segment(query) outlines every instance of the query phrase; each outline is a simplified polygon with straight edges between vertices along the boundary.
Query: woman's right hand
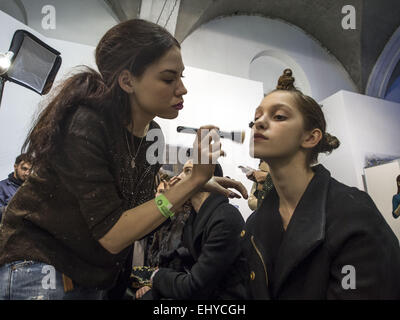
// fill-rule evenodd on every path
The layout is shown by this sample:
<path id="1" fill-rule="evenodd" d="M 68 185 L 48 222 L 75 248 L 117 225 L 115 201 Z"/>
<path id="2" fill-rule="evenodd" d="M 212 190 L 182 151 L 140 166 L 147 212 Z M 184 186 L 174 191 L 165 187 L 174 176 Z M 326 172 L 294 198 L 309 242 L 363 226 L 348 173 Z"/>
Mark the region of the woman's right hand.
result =
<path id="1" fill-rule="evenodd" d="M 211 125 L 200 127 L 197 132 L 197 136 L 193 145 L 194 154 L 193 157 L 193 168 L 191 176 L 192 179 L 196 179 L 198 181 L 203 185 L 212 177 L 215 169 L 215 164 L 220 156 L 225 154 L 221 147 L 220 137 L 217 132 L 218 128 Z"/>

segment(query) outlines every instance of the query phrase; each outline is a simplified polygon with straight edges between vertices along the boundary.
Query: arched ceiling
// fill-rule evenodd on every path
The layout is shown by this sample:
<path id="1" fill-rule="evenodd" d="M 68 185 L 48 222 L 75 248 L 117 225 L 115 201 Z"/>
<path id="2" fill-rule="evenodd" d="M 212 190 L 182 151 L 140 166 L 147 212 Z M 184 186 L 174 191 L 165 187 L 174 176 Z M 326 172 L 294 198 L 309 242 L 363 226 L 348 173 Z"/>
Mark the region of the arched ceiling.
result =
<path id="1" fill-rule="evenodd" d="M 221 16 L 238 15 L 242 14 L 259 15 L 283 20 L 300 28 L 315 39 L 341 62 L 361 92 L 365 90 L 369 75 L 380 53 L 391 36 L 400 24 L 400 1 L 394 0 L 377 1 L 373 0 L 366 1 L 360 0 L 272 0 L 205 0 L 201 1 L 191 0 L 183 0 L 180 7 L 179 18 L 177 22 L 175 37 L 182 40 L 204 23 Z M 342 28 L 342 19 L 346 16 L 342 12 L 342 8 L 346 5 L 352 5 L 356 10 L 356 30 L 346 30 Z"/>

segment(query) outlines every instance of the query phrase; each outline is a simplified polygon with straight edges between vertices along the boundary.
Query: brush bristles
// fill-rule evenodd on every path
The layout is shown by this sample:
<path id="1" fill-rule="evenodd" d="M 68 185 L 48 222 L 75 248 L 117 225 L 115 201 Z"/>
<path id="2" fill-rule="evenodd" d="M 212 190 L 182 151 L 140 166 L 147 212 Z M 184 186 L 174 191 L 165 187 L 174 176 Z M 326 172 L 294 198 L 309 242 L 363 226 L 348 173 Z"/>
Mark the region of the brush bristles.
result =
<path id="1" fill-rule="evenodd" d="M 241 136 L 241 143 L 243 143 L 245 139 L 245 131 L 242 131 Z"/>

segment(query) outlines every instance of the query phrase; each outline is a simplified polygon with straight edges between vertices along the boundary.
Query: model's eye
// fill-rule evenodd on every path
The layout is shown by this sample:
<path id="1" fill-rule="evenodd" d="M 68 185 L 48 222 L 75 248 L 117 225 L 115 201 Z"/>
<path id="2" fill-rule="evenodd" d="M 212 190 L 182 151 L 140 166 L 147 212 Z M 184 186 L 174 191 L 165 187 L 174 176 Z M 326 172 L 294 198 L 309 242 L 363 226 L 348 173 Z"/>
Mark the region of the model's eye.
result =
<path id="1" fill-rule="evenodd" d="M 193 170 L 188 168 L 186 169 L 185 170 L 185 174 L 190 174 L 192 171 Z"/>
<path id="2" fill-rule="evenodd" d="M 278 114 L 274 116 L 274 119 L 280 121 L 286 120 L 288 118 L 284 115 Z"/>
<path id="3" fill-rule="evenodd" d="M 168 79 L 163 80 L 165 83 L 170 84 L 174 81 L 174 79 L 170 80 Z"/>

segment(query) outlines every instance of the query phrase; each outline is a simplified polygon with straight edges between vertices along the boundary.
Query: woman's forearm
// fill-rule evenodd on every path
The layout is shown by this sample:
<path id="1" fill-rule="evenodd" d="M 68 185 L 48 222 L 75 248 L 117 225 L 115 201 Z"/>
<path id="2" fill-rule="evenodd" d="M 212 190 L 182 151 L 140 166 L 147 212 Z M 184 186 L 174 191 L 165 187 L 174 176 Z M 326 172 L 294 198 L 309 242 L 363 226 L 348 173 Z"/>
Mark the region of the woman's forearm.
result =
<path id="1" fill-rule="evenodd" d="M 160 212 L 153 199 L 141 205 L 124 212 L 116 223 L 109 232 L 105 235 L 99 241 L 102 246 L 112 254 L 117 254 L 135 241 L 141 238 L 156 228 L 167 219 L 160 213 Z M 180 208 L 190 197 L 200 190 L 204 182 L 191 178 L 187 178 L 164 193 L 166 197 L 173 206 L 170 210 L 176 213 L 176 209 Z"/>
<path id="2" fill-rule="evenodd" d="M 212 160 L 224 154 L 220 147 L 220 142 L 215 142 L 215 136 L 219 138 L 214 126 L 203 126 L 198 131 L 194 146 L 197 151 L 196 159 L 202 159 L 199 163 L 196 162 L 193 166 L 192 172 L 190 176 L 185 178 L 179 183 L 172 187 L 164 193 L 165 196 L 173 206 L 170 210 L 175 212 L 191 197 L 201 189 L 212 176 L 215 165 L 212 164 Z M 148 234 L 167 219 L 162 215 L 153 199 L 139 206 L 124 212 L 112 228 L 99 241 L 102 246 L 112 254 L 117 254 L 137 240 Z M 209 131 L 204 137 L 200 134 L 204 128 Z M 214 147 L 210 152 L 210 146 L 214 140 Z M 204 155 L 208 161 L 203 161 Z"/>

